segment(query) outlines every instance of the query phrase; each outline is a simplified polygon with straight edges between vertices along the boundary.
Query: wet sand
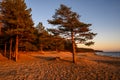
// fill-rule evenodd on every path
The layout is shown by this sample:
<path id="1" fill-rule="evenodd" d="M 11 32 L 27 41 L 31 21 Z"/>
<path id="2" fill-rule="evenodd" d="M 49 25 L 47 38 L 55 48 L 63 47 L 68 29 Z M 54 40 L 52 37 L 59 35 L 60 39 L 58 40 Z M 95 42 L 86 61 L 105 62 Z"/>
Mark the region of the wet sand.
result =
<path id="1" fill-rule="evenodd" d="M 72 61 L 72 54 L 68 52 L 43 52 L 41 55 L 41 52 L 21 52 L 23 53 L 19 55 L 19 60 L 16 62 L 15 62 L 4 57 L 0 54 L 0 80 L 120 80 L 120 58 L 115 58 L 100 56 L 95 55 L 94 53 L 78 53 L 77 56 L 77 64 L 73 64 Z"/>

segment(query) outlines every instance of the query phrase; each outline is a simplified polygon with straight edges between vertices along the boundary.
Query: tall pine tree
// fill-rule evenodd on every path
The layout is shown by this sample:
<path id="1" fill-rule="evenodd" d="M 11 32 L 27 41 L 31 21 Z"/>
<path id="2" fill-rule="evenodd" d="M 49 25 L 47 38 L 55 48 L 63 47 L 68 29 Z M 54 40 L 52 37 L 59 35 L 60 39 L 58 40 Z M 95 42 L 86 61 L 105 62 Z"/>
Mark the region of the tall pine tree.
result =
<path id="1" fill-rule="evenodd" d="M 53 15 L 53 19 L 52 20 L 48 20 L 49 23 L 54 25 L 58 25 L 58 27 L 54 29 L 51 29 L 51 32 L 53 32 L 62 36 L 63 37 L 71 39 L 72 45 L 73 62 L 74 63 L 76 63 L 76 48 L 75 46 L 77 42 L 82 43 L 86 45 L 90 45 L 95 43 L 91 41 L 90 40 L 97 34 L 90 32 L 92 31 L 88 28 L 92 25 L 91 24 L 87 24 L 80 21 L 79 19 L 79 15 L 75 12 L 71 11 L 71 8 L 68 7 L 64 5 L 61 5 L 59 9 L 56 9 L 55 15 Z"/>
<path id="2" fill-rule="evenodd" d="M 17 62 L 18 50 L 19 44 L 17 43 L 23 42 L 25 40 L 32 40 L 31 38 L 35 36 L 33 34 L 34 30 L 33 25 L 34 25 L 32 20 L 30 12 L 31 12 L 31 8 L 29 9 L 28 10 L 26 4 L 24 0 L 3 0 L 0 5 L 1 7 L 1 13 L 3 16 L 3 20 L 2 20 L 4 24 L 4 29 L 6 34 L 8 34 L 10 38 L 14 38 L 15 37 L 16 44 L 15 47 L 15 51 L 16 55 L 15 53 L 16 57 L 15 56 L 16 60 Z"/>

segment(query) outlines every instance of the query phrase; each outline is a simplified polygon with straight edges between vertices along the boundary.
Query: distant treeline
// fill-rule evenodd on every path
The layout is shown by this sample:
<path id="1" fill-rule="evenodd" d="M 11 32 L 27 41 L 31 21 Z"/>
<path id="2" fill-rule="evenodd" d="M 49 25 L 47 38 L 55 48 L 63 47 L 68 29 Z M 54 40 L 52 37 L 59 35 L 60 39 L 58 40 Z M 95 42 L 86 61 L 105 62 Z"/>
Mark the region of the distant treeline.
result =
<path id="1" fill-rule="evenodd" d="M 96 50 L 89 48 L 77 48 L 77 52 L 104 52 L 101 50 Z"/>
<path id="2" fill-rule="evenodd" d="M 93 50 L 96 52 L 105 52 L 102 50 Z"/>
<path id="3" fill-rule="evenodd" d="M 77 52 L 94 52 L 94 49 L 88 48 L 77 48 Z"/>

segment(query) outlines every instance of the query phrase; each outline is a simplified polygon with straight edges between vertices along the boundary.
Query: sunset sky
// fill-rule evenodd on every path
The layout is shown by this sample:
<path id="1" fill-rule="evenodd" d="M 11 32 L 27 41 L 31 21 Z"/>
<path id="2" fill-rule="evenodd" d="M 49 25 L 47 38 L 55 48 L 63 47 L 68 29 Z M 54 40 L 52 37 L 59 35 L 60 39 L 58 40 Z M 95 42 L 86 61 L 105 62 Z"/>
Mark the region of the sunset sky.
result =
<path id="1" fill-rule="evenodd" d="M 28 8 L 32 8 L 32 17 L 35 24 L 35 27 L 41 21 L 46 28 L 52 27 L 52 25 L 48 24 L 47 20 L 50 19 L 51 19 L 55 12 L 55 9 L 58 9 L 60 6 L 60 4 L 64 4 L 72 8 L 72 11 L 76 12 L 80 15 L 81 15 L 80 19 L 81 21 L 86 23 L 90 23 L 92 24 L 91 28 L 93 32 L 98 33 L 98 35 L 92 40 L 95 41 L 95 44 L 89 48 L 91 48 L 100 50 L 109 51 L 120 51 L 120 0 L 25 0 Z M 83 47 L 85 47 L 86 46 L 80 45 L 78 46 Z"/>

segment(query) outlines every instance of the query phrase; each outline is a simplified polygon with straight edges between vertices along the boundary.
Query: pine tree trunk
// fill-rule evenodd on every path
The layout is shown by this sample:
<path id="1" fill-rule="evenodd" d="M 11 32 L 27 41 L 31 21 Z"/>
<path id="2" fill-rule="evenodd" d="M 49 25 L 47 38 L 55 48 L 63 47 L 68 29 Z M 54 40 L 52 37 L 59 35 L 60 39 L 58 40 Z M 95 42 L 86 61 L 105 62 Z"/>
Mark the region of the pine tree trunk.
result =
<path id="1" fill-rule="evenodd" d="M 40 51 L 43 52 L 43 46 L 41 42 L 40 47 Z"/>
<path id="2" fill-rule="evenodd" d="M 2 33 L 1 28 L 2 28 L 0 24 L 0 36 Z"/>
<path id="3" fill-rule="evenodd" d="M 4 48 L 4 56 L 6 56 L 6 43 L 5 41 Z"/>
<path id="4" fill-rule="evenodd" d="M 74 32 L 71 32 L 72 45 L 72 49 L 73 59 L 73 63 L 76 63 L 76 54 L 75 43 L 74 36 Z"/>
<path id="5" fill-rule="evenodd" d="M 17 62 L 18 58 L 18 34 L 16 37 L 16 41 L 15 52 L 15 59 Z"/>
<path id="6" fill-rule="evenodd" d="M 55 44 L 55 49 L 57 53 L 58 51 L 58 47 L 57 49 L 58 45 L 57 47 L 57 41 Z"/>
<path id="7" fill-rule="evenodd" d="M 56 52 L 58 52 L 57 45 L 56 47 Z"/>
<path id="8" fill-rule="evenodd" d="M 9 59 L 11 59 L 12 53 L 12 37 L 10 40 L 10 52 Z"/>

